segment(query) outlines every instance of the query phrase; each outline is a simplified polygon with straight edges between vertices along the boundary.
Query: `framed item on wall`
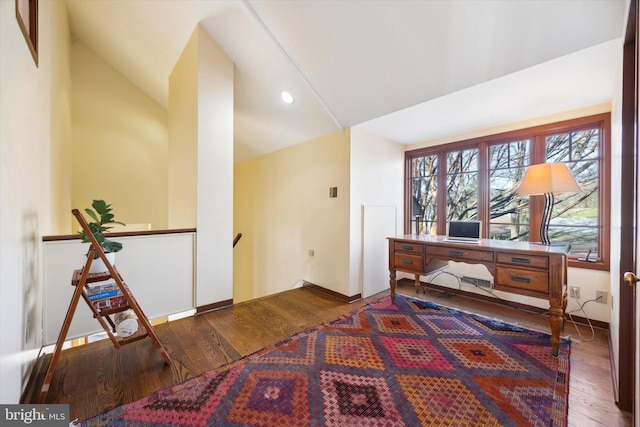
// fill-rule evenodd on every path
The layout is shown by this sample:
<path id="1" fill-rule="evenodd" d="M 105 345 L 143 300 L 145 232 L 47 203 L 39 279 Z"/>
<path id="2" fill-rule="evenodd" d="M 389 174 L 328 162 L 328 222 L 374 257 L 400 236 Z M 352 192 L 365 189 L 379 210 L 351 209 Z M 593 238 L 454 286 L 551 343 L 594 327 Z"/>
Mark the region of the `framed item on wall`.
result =
<path id="1" fill-rule="evenodd" d="M 16 17 L 20 28 L 24 36 L 28 46 L 36 65 L 38 65 L 38 0 L 15 0 L 16 10 Z"/>

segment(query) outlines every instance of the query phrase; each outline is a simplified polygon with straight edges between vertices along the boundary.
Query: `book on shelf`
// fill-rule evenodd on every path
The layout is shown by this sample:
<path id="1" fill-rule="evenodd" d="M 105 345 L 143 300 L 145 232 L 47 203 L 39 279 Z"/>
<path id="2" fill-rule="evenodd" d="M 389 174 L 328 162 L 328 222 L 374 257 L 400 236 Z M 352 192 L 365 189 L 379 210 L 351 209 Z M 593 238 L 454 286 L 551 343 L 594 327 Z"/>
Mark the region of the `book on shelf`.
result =
<path id="1" fill-rule="evenodd" d="M 88 298 L 97 309 L 108 309 L 127 304 L 127 301 L 122 292 L 114 281 L 108 283 L 88 288 L 87 293 Z M 129 291 L 128 286 L 126 291 Z"/>
<path id="2" fill-rule="evenodd" d="M 122 295 L 122 293 L 114 281 L 109 283 L 103 284 L 97 286 L 91 287 L 87 291 L 87 295 L 90 301 L 95 301 L 103 299 L 107 299 L 116 296 Z"/>
<path id="3" fill-rule="evenodd" d="M 111 309 L 123 306 L 128 304 L 127 299 L 123 296 L 117 296 L 109 298 L 96 301 L 92 301 L 92 303 L 96 309 L 100 310 L 105 309 Z"/>

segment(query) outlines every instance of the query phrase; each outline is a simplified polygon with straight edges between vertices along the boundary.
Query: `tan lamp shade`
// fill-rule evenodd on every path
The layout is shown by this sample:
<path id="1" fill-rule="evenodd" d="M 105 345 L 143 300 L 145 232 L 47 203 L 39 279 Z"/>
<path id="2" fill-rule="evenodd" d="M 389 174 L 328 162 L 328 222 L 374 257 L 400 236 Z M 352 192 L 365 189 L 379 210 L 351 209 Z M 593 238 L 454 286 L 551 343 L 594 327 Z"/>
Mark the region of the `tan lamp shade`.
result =
<path id="1" fill-rule="evenodd" d="M 569 170 L 566 164 L 562 163 L 546 163 L 542 164 L 530 165 L 518 190 L 518 194 L 523 195 L 537 195 L 570 192 L 580 192 L 580 187 Z"/>

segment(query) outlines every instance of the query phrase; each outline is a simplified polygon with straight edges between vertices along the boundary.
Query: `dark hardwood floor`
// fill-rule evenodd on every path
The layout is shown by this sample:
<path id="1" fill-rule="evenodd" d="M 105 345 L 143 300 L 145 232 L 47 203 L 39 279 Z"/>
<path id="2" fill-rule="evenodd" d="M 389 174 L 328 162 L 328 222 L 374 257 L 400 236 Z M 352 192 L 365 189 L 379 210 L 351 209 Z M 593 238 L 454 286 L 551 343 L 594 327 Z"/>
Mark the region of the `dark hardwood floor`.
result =
<path id="1" fill-rule="evenodd" d="M 116 350 L 108 339 L 65 350 L 60 355 L 46 403 L 69 403 L 71 419 L 83 420 L 192 378 L 204 372 L 234 361 L 304 330 L 334 319 L 388 293 L 383 293 L 369 299 L 348 304 L 322 293 L 306 288 L 301 288 L 247 302 L 223 309 L 158 325 L 156 331 L 172 359 L 172 366 L 165 366 L 161 356 L 149 339 Z M 569 424 L 576 427 L 605 426 L 631 426 L 631 415 L 618 410 L 615 404 L 612 386 L 607 332 L 596 328 L 595 339 L 591 341 L 581 340 L 572 344 L 570 379 Z M 537 330 L 549 331 L 548 318 L 500 305 L 459 296 L 442 297 L 441 293 L 435 291 L 417 294 L 411 286 L 400 286 L 397 292 L 430 300 L 441 304 L 498 318 Z M 46 369 L 47 355 L 38 369 L 25 400 L 34 402 Z M 573 324 L 567 323 L 563 334 L 579 340 Z M 584 338 L 590 338 L 591 332 L 587 327 L 579 327 Z"/>

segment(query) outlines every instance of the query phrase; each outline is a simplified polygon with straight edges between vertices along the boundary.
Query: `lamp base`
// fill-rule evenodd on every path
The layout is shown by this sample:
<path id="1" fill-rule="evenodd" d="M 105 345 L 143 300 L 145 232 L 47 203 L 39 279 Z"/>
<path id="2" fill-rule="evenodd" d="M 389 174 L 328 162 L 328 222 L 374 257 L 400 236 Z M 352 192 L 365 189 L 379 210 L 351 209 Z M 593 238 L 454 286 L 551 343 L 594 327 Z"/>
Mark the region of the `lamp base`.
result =
<path id="1" fill-rule="evenodd" d="M 550 245 L 550 242 L 548 234 L 548 229 L 552 214 L 553 207 L 554 203 L 554 197 L 553 193 L 545 193 L 545 204 L 541 220 L 540 229 L 540 237 L 543 244 Z"/>

